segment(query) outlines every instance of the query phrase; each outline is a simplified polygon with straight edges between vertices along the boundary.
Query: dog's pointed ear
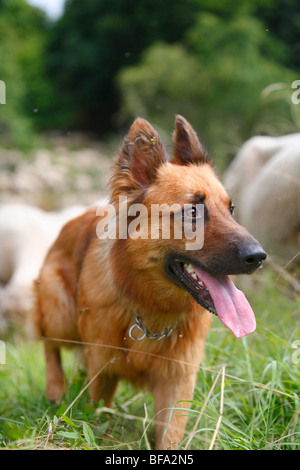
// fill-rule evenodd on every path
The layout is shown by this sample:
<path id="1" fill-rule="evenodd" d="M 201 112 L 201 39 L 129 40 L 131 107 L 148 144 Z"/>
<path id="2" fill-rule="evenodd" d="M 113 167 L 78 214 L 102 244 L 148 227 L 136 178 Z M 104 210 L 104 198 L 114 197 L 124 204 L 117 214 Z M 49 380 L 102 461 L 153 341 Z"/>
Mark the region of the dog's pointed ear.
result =
<path id="1" fill-rule="evenodd" d="M 132 125 L 128 134 L 121 148 L 115 164 L 110 186 L 112 199 L 119 195 L 123 195 L 130 196 L 131 192 L 144 191 L 154 180 L 157 170 L 161 164 L 169 160 L 169 155 L 158 134 L 148 121 L 141 118 L 137 118 Z"/>
<path id="2" fill-rule="evenodd" d="M 175 122 L 175 129 L 173 133 L 173 147 L 174 163 L 185 165 L 192 163 L 197 164 L 210 163 L 207 153 L 205 149 L 200 142 L 196 133 L 188 121 L 183 117 L 177 114 Z"/>

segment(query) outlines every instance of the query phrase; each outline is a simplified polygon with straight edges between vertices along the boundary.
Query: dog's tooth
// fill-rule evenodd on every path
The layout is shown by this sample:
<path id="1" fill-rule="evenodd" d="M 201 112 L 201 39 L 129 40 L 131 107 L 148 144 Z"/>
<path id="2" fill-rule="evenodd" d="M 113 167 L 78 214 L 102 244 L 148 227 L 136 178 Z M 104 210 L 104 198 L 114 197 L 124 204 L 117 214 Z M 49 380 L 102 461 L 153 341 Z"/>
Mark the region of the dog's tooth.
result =
<path id="1" fill-rule="evenodd" d="M 194 271 L 191 275 L 191 277 L 197 281 L 198 281 L 198 277 Z"/>
<path id="2" fill-rule="evenodd" d="M 187 268 L 187 272 L 190 273 L 194 273 L 194 270 L 192 265 L 190 264 L 188 264 L 186 270 Z"/>

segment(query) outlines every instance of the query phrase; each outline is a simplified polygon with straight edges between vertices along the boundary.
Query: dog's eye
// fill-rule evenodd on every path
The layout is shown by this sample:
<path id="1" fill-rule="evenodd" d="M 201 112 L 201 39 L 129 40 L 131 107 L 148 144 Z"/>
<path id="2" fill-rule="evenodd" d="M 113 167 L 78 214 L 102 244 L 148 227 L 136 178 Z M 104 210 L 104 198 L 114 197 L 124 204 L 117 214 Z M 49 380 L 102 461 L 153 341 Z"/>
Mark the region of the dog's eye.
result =
<path id="1" fill-rule="evenodd" d="M 183 210 L 183 215 L 190 218 L 195 219 L 201 215 L 200 211 L 196 206 L 192 206 Z"/>
<path id="2" fill-rule="evenodd" d="M 234 218 L 234 213 L 235 205 L 233 204 L 231 204 L 230 209 L 232 215 Z"/>

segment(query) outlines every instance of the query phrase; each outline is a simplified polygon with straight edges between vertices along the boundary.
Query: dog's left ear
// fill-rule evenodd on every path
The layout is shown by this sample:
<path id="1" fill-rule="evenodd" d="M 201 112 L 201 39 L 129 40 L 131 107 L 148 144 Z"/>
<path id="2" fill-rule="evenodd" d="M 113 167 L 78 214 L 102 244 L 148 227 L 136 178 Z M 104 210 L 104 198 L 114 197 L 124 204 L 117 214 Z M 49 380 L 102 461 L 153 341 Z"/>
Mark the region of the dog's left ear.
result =
<path id="1" fill-rule="evenodd" d="M 210 163 L 207 153 L 205 149 L 200 142 L 196 133 L 188 121 L 183 117 L 177 114 L 175 122 L 175 130 L 173 133 L 173 147 L 174 163 L 181 164 L 181 165 Z"/>
<path id="2" fill-rule="evenodd" d="M 114 167 L 114 172 L 111 181 L 111 199 L 115 200 L 116 196 L 123 195 L 129 196 L 145 190 L 154 180 L 157 170 L 161 164 L 169 160 L 169 155 L 158 134 L 148 121 L 141 118 L 137 118 L 132 125 L 120 151 Z"/>

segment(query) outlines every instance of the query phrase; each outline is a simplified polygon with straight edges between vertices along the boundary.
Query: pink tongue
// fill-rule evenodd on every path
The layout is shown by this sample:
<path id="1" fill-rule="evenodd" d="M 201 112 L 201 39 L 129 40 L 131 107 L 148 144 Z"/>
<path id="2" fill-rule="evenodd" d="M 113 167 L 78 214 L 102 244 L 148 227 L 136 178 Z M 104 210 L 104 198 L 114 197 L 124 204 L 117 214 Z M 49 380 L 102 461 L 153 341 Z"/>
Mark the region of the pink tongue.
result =
<path id="1" fill-rule="evenodd" d="M 223 324 L 231 330 L 235 337 L 239 338 L 251 333 L 256 330 L 256 320 L 252 309 L 242 291 L 238 290 L 228 276 L 220 276 L 218 279 L 213 277 L 206 272 L 194 266 L 193 267 L 195 272 L 201 280 L 205 283 L 214 302 L 215 308 L 219 318 Z"/>

